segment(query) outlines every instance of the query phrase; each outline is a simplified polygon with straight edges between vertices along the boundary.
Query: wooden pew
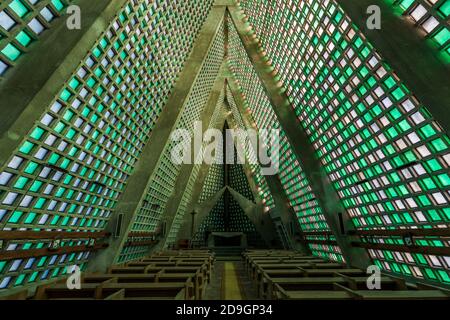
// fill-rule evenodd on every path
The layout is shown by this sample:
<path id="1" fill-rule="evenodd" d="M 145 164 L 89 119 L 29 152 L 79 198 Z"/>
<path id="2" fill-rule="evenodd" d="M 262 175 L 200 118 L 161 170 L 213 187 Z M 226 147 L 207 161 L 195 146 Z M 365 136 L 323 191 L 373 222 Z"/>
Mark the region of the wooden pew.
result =
<path id="1" fill-rule="evenodd" d="M 363 290 L 367 289 L 367 277 L 344 277 L 336 275 L 332 277 L 313 277 L 291 278 L 272 278 L 268 279 L 268 284 L 267 291 L 261 293 L 261 296 L 267 299 L 271 299 L 275 298 L 274 293 L 275 287 L 284 289 L 286 291 L 331 291 L 335 290 L 337 284 L 349 287 L 356 290 Z M 382 277 L 380 279 L 383 290 L 393 290 L 400 289 L 399 284 L 396 280 L 388 277 Z"/>
<path id="2" fill-rule="evenodd" d="M 104 274 L 82 274 L 82 282 L 81 289 L 67 289 L 66 280 L 60 280 L 38 287 L 33 299 L 64 299 L 111 300 L 134 299 L 180 299 L 185 300 L 202 299 L 207 283 L 210 281 L 214 257 L 208 250 L 196 251 L 187 250 L 182 252 L 163 252 L 118 266 L 113 266 Z M 24 294 L 19 297 L 26 298 Z"/>
<path id="3" fill-rule="evenodd" d="M 182 282 L 141 282 L 135 283 L 121 282 L 117 282 L 118 278 L 112 278 L 101 283 L 83 283 L 80 289 L 69 290 L 65 284 L 61 283 L 56 284 L 39 288 L 34 299 L 39 300 L 69 300 L 73 299 L 77 300 L 130 299 L 168 299 L 191 300 L 195 299 L 193 285 L 190 280 Z"/>
<path id="4" fill-rule="evenodd" d="M 290 252 L 244 252 L 243 258 L 248 272 L 257 286 L 259 297 L 269 299 L 331 300 L 378 299 L 450 299 L 450 291 L 440 288 L 423 285 L 416 285 L 408 284 L 401 278 L 383 274 L 381 278 L 381 290 L 369 290 L 367 284 L 368 276 L 365 271 L 355 268 L 349 268 L 343 264 L 332 262 L 327 262 L 319 257 L 303 256 Z"/>
<path id="5" fill-rule="evenodd" d="M 192 278 L 194 285 L 195 297 L 198 299 L 202 299 L 207 283 L 210 282 L 211 276 L 211 272 L 208 271 L 208 264 L 201 261 L 187 262 L 181 261 L 173 264 L 159 263 L 155 263 L 147 264 L 146 262 L 138 261 L 140 262 L 130 263 L 127 266 L 115 267 L 110 268 L 109 273 L 114 275 L 131 274 L 137 274 L 154 275 L 156 282 L 159 279 L 172 279 L 182 277 L 187 274 L 192 274 Z"/>
<path id="6" fill-rule="evenodd" d="M 271 279 L 285 279 L 287 280 L 307 277 L 311 278 L 320 277 L 329 277 L 338 276 L 342 277 L 349 276 L 358 276 L 362 277 L 366 275 L 366 273 L 359 269 L 350 268 L 336 269 L 337 268 L 329 269 L 306 269 L 299 267 L 294 268 L 286 269 L 264 269 L 258 270 L 258 275 L 255 279 L 258 295 L 263 298 L 265 297 L 269 298 L 272 296 L 269 290 L 273 290 L 273 285 L 271 285 Z"/>
<path id="7" fill-rule="evenodd" d="M 295 300 L 450 300 L 449 294 L 441 290 L 352 290 L 347 288 L 340 290 L 309 290 L 293 291 L 287 290 L 278 285 L 275 285 L 274 298 L 278 299 Z"/>
<path id="8" fill-rule="evenodd" d="M 415 291 L 411 290 L 403 291 L 396 291 L 374 290 L 355 290 L 356 299 L 371 300 L 434 300 L 450 300 L 449 295 L 445 293 L 440 290 L 425 290 Z"/>
<path id="9" fill-rule="evenodd" d="M 124 297 L 126 299 L 162 300 L 160 299 L 173 300 L 194 300 L 194 295 L 192 283 L 187 282 L 174 283 L 170 282 L 171 283 L 133 283 L 113 284 L 115 283 L 108 284 L 103 287 L 103 291 L 106 296 L 110 295 L 121 289 L 125 290 Z"/>
<path id="10" fill-rule="evenodd" d="M 280 263 L 272 264 L 274 263 L 266 264 L 255 264 L 252 268 L 250 276 L 253 279 L 257 282 L 261 280 L 261 277 L 265 270 L 290 270 L 294 269 L 303 271 L 305 273 L 309 272 L 306 270 L 319 269 L 341 269 L 346 267 L 338 263 L 334 263 L 322 262 L 320 263 Z"/>
<path id="11" fill-rule="evenodd" d="M 325 291 L 321 290 L 299 291 L 288 291 L 277 285 L 274 292 L 274 298 L 282 300 L 352 300 L 353 296 L 349 292 L 343 291 Z"/>
<path id="12" fill-rule="evenodd" d="M 291 251 L 274 252 L 270 251 L 272 252 L 260 253 L 245 252 L 243 253 L 245 268 L 249 267 L 251 265 L 252 261 L 266 260 L 289 259 L 297 258 L 300 259 L 318 259 L 317 257 L 311 256 L 305 256 L 299 253 Z"/>

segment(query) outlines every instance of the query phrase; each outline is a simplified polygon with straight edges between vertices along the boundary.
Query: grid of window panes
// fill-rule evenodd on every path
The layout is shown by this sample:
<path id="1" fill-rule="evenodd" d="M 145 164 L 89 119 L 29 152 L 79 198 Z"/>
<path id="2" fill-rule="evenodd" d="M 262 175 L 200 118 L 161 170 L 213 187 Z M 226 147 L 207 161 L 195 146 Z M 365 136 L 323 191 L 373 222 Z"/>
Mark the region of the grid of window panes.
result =
<path id="1" fill-rule="evenodd" d="M 178 232 L 182 225 L 186 213 L 187 207 L 191 201 L 193 195 L 193 191 L 194 185 L 197 181 L 197 179 L 201 166 L 200 164 L 195 164 L 192 171 L 185 189 L 183 195 L 181 202 L 179 206 L 170 230 L 168 234 L 165 246 L 167 247 L 176 243 Z M 218 128 L 223 120 L 224 108 L 223 102 L 224 98 L 224 92 L 222 91 L 219 97 L 218 102 L 215 108 L 209 124 L 209 129 Z M 195 163 L 200 163 L 203 158 L 204 148 L 206 144 L 204 143 Z"/>
<path id="2" fill-rule="evenodd" d="M 5 73 L 19 62 L 21 57 L 32 50 L 33 42 L 37 41 L 43 32 L 51 28 L 55 19 L 65 14 L 65 8 L 73 1 L 67 0 L 6 0 L 0 2 L 0 82 Z"/>
<path id="3" fill-rule="evenodd" d="M 257 248 L 260 247 L 264 247 L 264 243 L 256 229 L 253 223 L 233 196 L 229 193 L 229 225 L 227 231 L 234 232 L 242 232 L 246 234 L 247 241 L 249 246 Z M 250 201 L 254 201 L 253 193 L 252 192 L 242 165 L 237 163 L 237 152 L 235 147 L 234 158 L 234 164 L 228 165 L 229 182 L 229 186 Z"/>
<path id="4" fill-rule="evenodd" d="M 330 230 L 322 210 L 313 192 L 298 160 L 292 150 L 284 131 L 281 127 L 273 110 L 269 99 L 264 91 L 263 86 L 256 73 L 248 57 L 234 25 L 230 24 L 229 29 L 229 51 L 230 67 L 236 78 L 246 99 L 247 106 L 251 111 L 251 116 L 256 122 L 258 130 L 265 129 L 280 129 L 280 144 L 279 171 L 278 176 L 281 182 L 292 207 L 296 213 L 303 231 L 328 231 Z M 339 247 L 335 246 L 322 246 L 328 249 L 325 251 L 317 251 L 318 247 L 310 247 L 313 253 L 322 256 L 325 254 L 329 259 L 343 261 L 343 257 Z M 265 145 L 271 145 L 267 141 Z"/>
<path id="5" fill-rule="evenodd" d="M 148 184 L 148 190 L 144 195 L 142 204 L 136 213 L 131 231 L 153 232 L 157 228 L 168 201 L 174 191 L 176 180 L 182 166 L 175 163 L 172 159 L 172 150 L 180 142 L 169 139 L 153 175 Z M 200 71 L 176 125 L 176 130 L 187 130 L 192 137 L 194 126 L 194 122 L 201 120 L 201 115 L 206 105 L 224 57 L 224 29 L 222 24 L 219 29 Z M 120 261 L 135 259 L 136 255 L 125 257 L 121 257 Z M 191 151 L 190 144 L 184 147 Z M 185 144 L 189 144 L 189 141 L 185 140 Z"/>
<path id="6" fill-rule="evenodd" d="M 178 232 L 181 227 L 188 206 L 192 197 L 193 190 L 200 168 L 200 164 L 193 165 L 193 169 L 187 184 L 184 190 L 183 195 L 174 218 L 166 240 L 165 247 L 172 246 L 170 245 L 175 245 L 177 238 Z"/>
<path id="7" fill-rule="evenodd" d="M 145 256 L 149 254 L 149 246 L 125 246 L 127 247 L 123 247 L 120 255 L 117 261 L 117 264 L 120 264 L 125 263 L 131 260 L 136 260 Z"/>
<path id="8" fill-rule="evenodd" d="M 72 271 L 71 267 L 76 265 L 84 272 L 86 264 L 91 254 L 88 250 L 81 252 L 74 252 L 60 255 L 48 253 L 50 254 L 40 257 L 36 257 L 21 259 L 16 259 L 8 261 L 0 261 L 0 272 L 4 274 L 0 280 L 0 289 L 4 290 L 9 287 L 16 287 L 27 284 L 32 284 L 57 278 L 67 273 Z M 22 241 L 8 246 L 7 250 L 26 250 L 33 248 L 43 248 L 48 247 L 48 243 L 44 241 L 38 243 L 29 241 L 30 242 Z M 87 244 L 82 240 L 72 240 L 61 244 L 64 246 L 73 246 Z"/>
<path id="9" fill-rule="evenodd" d="M 450 12 L 450 0 L 387 0 L 394 8 L 398 8 L 402 13 L 402 14 L 407 16 L 423 31 L 427 38 L 432 39 L 443 53 L 444 51 L 449 59 L 450 57 L 450 28 L 449 24 Z"/>
<path id="10" fill-rule="evenodd" d="M 368 252 L 373 258 L 375 264 L 382 268 L 391 272 L 400 273 L 410 276 L 425 278 L 437 282 L 450 283 L 450 277 L 449 273 L 450 257 L 446 256 L 439 256 L 428 254 L 402 252 L 383 250 L 377 250 L 369 249 Z M 450 247 L 450 239 L 438 237 L 414 237 L 414 244 L 420 246 L 443 247 Z M 371 239 L 371 243 L 388 244 L 405 244 L 405 239 L 398 237 L 383 237 Z"/>
<path id="11" fill-rule="evenodd" d="M 263 47 L 277 70 L 299 118 L 333 183 L 356 228 L 437 228 L 448 227 L 450 219 L 449 192 L 450 179 L 448 169 L 450 163 L 449 140 L 438 123 L 358 30 L 335 1 L 326 0 L 301 2 L 280 0 L 275 8 L 267 5 L 261 7 L 259 1 L 247 1 L 242 3 L 250 23 L 255 25 Z M 368 250 L 371 256 L 383 269 L 420 278 L 448 282 L 450 266 L 450 257 L 375 250 Z M 417 241 L 419 245 L 440 246 L 449 247 L 448 239 L 432 240 Z M 378 242 L 403 244 L 403 239 L 374 239 Z"/>
<path id="12" fill-rule="evenodd" d="M 172 141 L 168 141 L 161 160 L 157 167 L 155 176 L 151 179 L 145 205 L 140 210 L 137 216 L 132 229 L 134 231 L 152 231 L 156 228 L 167 201 L 174 189 L 175 181 L 181 166 L 174 163 L 171 158 L 172 149 L 177 142 Z M 224 42 L 223 41 L 223 29 L 221 28 L 207 57 L 184 108 L 181 116 L 176 125 L 176 129 L 185 129 L 192 132 L 195 121 L 198 121 L 205 106 L 223 59 Z M 151 208 L 158 204 L 158 208 L 154 213 Z"/>
<path id="13" fill-rule="evenodd" d="M 223 214 L 224 210 L 223 195 L 219 198 L 217 203 L 205 219 L 200 225 L 193 238 L 193 241 L 200 245 L 205 245 L 205 231 L 225 231 L 224 218 Z M 202 203 L 209 200 L 217 194 L 224 186 L 224 172 L 222 164 L 212 164 L 209 168 L 199 199 L 198 203 Z M 215 155 L 217 159 L 223 159 L 223 141 L 219 141 Z"/>
<path id="14" fill-rule="evenodd" d="M 224 195 L 222 195 L 212 210 L 204 220 L 195 234 L 193 239 L 195 244 L 202 246 L 206 245 L 207 237 L 207 232 L 222 232 L 226 231 L 233 232 L 242 232 L 246 234 L 248 244 L 253 247 L 263 247 L 264 243 L 253 224 L 235 199 L 229 193 L 229 208 L 229 222 L 228 229 L 225 225 L 224 206 Z"/>
<path id="15" fill-rule="evenodd" d="M 260 247 L 263 242 L 255 227 L 238 203 L 231 194 L 228 194 L 229 204 L 229 212 L 228 227 L 226 230 L 224 211 L 224 195 L 222 195 L 210 214 L 204 220 L 197 231 L 194 237 L 194 241 L 200 245 L 205 245 L 206 238 L 205 231 L 218 231 L 241 232 L 246 234 L 249 245 L 253 247 Z M 244 171 L 241 164 L 229 165 L 229 185 L 243 196 L 251 200 L 253 196 L 251 191 Z M 216 183 L 218 191 L 224 186 L 224 176 L 223 165 L 216 165 L 215 169 L 209 172 L 207 181 Z M 205 194 L 201 194 L 201 198 L 209 199 L 215 194 L 209 195 L 211 190 L 206 190 Z M 237 161 L 237 155 L 235 150 L 235 161 Z"/>
<path id="16" fill-rule="evenodd" d="M 207 176 L 201 193 L 199 199 L 199 204 L 209 200 L 212 197 L 224 187 L 223 164 L 213 164 L 209 168 Z M 216 153 L 216 158 L 221 159 L 223 152 L 221 147 L 222 143 L 220 142 L 218 145 Z"/>
<path id="17" fill-rule="evenodd" d="M 224 213 L 224 196 L 222 195 L 217 202 L 207 217 L 205 217 L 198 229 L 195 232 L 193 239 L 193 244 L 196 246 L 203 246 L 207 245 L 207 240 L 206 236 L 208 232 L 225 232 Z"/>
<path id="18" fill-rule="evenodd" d="M 171 228 L 169 232 L 166 240 L 165 247 L 169 247 L 176 244 L 178 233 L 183 223 L 187 208 L 193 195 L 192 194 L 195 181 L 197 178 L 200 169 L 200 165 L 195 165 L 194 167 L 187 185 L 184 191 L 183 196 L 180 203 L 173 221 Z"/>
<path id="19" fill-rule="evenodd" d="M 250 247 L 257 248 L 265 248 L 265 243 L 257 231 L 255 226 L 234 197 L 230 194 L 228 194 L 229 200 L 229 223 L 227 231 L 232 232 L 240 232 L 245 234 L 247 242 Z M 244 172 L 241 173 L 245 176 Z"/>
<path id="20" fill-rule="evenodd" d="M 244 148 L 245 148 L 246 161 L 248 162 L 251 171 L 252 177 L 257 187 L 257 191 L 263 203 L 267 208 L 272 209 L 275 207 L 273 198 L 265 178 L 262 174 L 260 166 L 257 163 L 257 158 L 255 152 L 251 146 L 247 144 Z M 227 88 L 227 100 L 231 109 L 232 113 L 238 129 L 245 130 L 247 129 L 243 121 L 240 113 L 237 107 L 232 93 L 230 88 Z"/>
<path id="21" fill-rule="evenodd" d="M 257 187 L 257 190 L 260 196 L 263 200 L 263 203 L 267 209 L 272 209 L 275 207 L 274 201 L 266 180 L 264 176 L 263 176 L 261 172 L 261 168 L 257 165 L 255 164 L 251 164 L 250 167 L 252 174 L 253 179 Z"/>
<path id="22" fill-rule="evenodd" d="M 128 2 L 118 14 L 59 92 L 43 115 L 38 120 L 0 172 L 0 230 L 10 230 L 101 231 L 106 224 L 144 146 L 199 30 L 209 11 L 211 2 L 195 4 L 193 0 L 175 4 L 171 1 L 133 1 Z M 55 261 L 50 253 L 41 259 L 22 259 L 18 268 L 11 268 L 11 262 L 1 261 L 3 277 L 1 289 L 48 279 L 54 271 L 62 275 L 66 272 L 65 265 L 70 264 L 69 255 L 58 255 Z M 15 250 L 33 249 L 48 246 L 45 242 L 31 241 L 31 245 L 13 241 L 7 244 Z M 86 252 L 80 263 L 84 263 L 90 252 Z M 63 246 L 75 245 L 71 241 L 64 241 Z M 39 269 L 38 275 L 34 276 L 31 270 Z M 32 262 L 32 269 L 24 268 Z"/>

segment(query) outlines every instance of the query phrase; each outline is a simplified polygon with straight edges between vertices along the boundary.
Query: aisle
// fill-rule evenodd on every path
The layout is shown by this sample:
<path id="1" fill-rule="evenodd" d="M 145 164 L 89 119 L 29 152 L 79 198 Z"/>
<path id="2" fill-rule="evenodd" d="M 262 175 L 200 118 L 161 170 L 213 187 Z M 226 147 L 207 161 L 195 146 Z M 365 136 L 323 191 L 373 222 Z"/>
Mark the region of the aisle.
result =
<path id="1" fill-rule="evenodd" d="M 240 261 L 216 261 L 214 267 L 213 277 L 208 285 L 205 296 L 205 300 L 258 300 L 256 290 L 245 272 L 243 263 Z"/>

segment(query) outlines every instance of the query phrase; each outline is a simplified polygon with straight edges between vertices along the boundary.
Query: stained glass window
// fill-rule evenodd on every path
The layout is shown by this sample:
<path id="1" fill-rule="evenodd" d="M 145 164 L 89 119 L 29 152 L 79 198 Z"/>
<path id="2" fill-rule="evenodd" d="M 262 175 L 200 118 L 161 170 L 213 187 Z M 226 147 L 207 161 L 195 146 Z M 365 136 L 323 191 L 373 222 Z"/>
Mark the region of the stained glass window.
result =
<path id="1" fill-rule="evenodd" d="M 283 84 L 296 114 L 308 136 L 356 228 L 361 229 L 429 228 L 448 227 L 448 214 L 449 190 L 446 180 L 450 162 L 449 145 L 450 141 L 438 122 L 370 43 L 365 38 L 335 1 L 297 1 L 283 0 L 275 4 L 269 1 L 243 1 L 241 4 L 268 57 L 278 72 L 277 76 Z M 369 250 L 369 254 L 378 265 L 386 270 L 425 279 L 447 282 L 449 272 L 448 257 L 423 255 L 419 258 L 419 254 L 376 250 Z M 378 238 L 378 243 L 401 243 L 401 239 Z M 418 1 L 395 1 L 406 9 Z M 436 242 L 426 238 L 419 244 L 429 246 L 437 246 Z M 445 240 L 438 245 L 449 246 L 449 242 Z M 419 17 L 423 10 L 414 13 Z"/>

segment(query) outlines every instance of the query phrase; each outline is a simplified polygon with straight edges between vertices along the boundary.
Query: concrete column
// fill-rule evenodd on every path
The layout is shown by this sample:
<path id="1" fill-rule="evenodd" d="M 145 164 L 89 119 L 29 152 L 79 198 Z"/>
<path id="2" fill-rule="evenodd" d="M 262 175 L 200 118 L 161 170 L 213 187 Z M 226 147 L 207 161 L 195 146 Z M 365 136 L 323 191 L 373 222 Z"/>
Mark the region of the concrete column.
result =
<path id="1" fill-rule="evenodd" d="M 255 227 L 257 231 L 261 237 L 265 242 L 268 248 L 270 248 L 272 243 L 276 242 L 277 235 L 275 227 L 269 214 L 263 212 L 263 208 L 262 203 L 256 204 L 249 200 L 238 192 L 232 188 L 228 186 L 229 193 L 238 203 Z"/>

